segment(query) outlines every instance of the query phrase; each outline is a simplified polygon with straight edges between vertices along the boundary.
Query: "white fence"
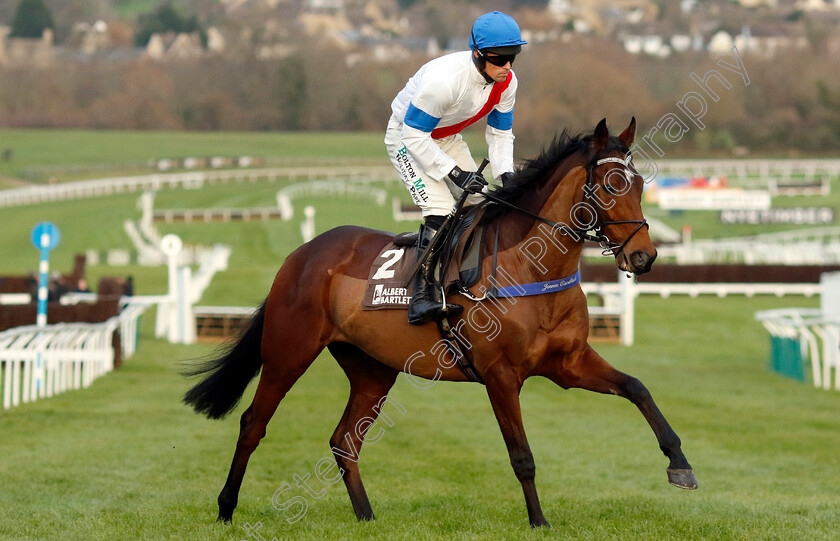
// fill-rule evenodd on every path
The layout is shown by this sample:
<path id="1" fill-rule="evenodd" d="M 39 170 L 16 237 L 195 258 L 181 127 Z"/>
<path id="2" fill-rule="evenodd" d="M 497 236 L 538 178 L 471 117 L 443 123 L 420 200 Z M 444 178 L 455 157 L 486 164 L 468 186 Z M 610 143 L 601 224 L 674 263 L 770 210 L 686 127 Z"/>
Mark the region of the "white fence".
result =
<path id="1" fill-rule="evenodd" d="M 4 409 L 41 398 L 49 397 L 64 391 L 90 386 L 95 379 L 113 369 L 114 353 L 112 345 L 113 333 L 120 323 L 116 317 L 103 324 L 72 323 L 51 325 L 47 327 L 27 326 L 10 329 L 0 334 L 0 366 L 2 370 L 2 399 Z"/>
<path id="2" fill-rule="evenodd" d="M 172 188 L 198 189 L 207 184 L 271 182 L 307 179 L 327 179 L 335 181 L 376 181 L 397 179 L 394 169 L 390 165 L 381 167 L 371 166 L 309 167 L 232 170 L 179 173 L 106 178 L 49 185 L 28 186 L 0 191 L 0 207 L 11 207 L 58 201 L 95 197 L 124 193 Z"/>
<path id="3" fill-rule="evenodd" d="M 616 297 L 627 294 L 635 296 L 644 295 L 658 295 L 663 298 L 667 298 L 673 295 L 684 295 L 694 298 L 703 295 L 713 295 L 721 298 L 730 295 L 743 295 L 747 297 L 752 297 L 758 295 L 772 295 L 778 297 L 789 295 L 798 295 L 809 297 L 820 294 L 822 289 L 820 283 L 680 283 L 636 282 L 631 280 L 629 286 L 622 283 L 582 283 L 585 292 Z"/>
<path id="4" fill-rule="evenodd" d="M 768 310 L 757 312 L 754 317 L 764 325 L 772 337 L 793 339 L 799 343 L 801 359 L 809 359 L 811 366 L 811 377 L 815 387 L 827 389 L 831 388 L 831 370 L 835 369 L 834 388 L 840 391 L 840 370 L 837 370 L 840 345 L 840 322 L 823 318 L 820 309 L 793 308 L 789 309 Z"/>
<path id="5" fill-rule="evenodd" d="M 730 295 L 743 295 L 747 297 L 758 295 L 772 295 L 778 297 L 789 295 L 800 295 L 808 297 L 823 294 L 823 303 L 830 303 L 825 296 L 825 286 L 819 283 L 641 283 L 619 271 L 617 282 L 582 282 L 581 287 L 587 295 L 595 294 L 603 298 L 603 306 L 589 306 L 590 316 L 617 316 L 620 322 L 620 344 L 625 345 L 632 345 L 634 340 L 634 318 L 635 298 L 641 295 L 658 295 L 664 299 L 674 295 L 683 295 L 693 298 L 703 295 L 713 295 L 721 298 Z M 835 302 L 840 308 L 840 298 Z"/>
<path id="6" fill-rule="evenodd" d="M 760 311 L 755 314 L 756 320 L 760 321 L 773 338 L 792 340 L 798 343 L 799 350 L 796 361 L 809 359 L 811 366 L 811 377 L 814 385 L 819 388 L 831 389 L 831 371 L 834 370 L 834 388 L 840 391 L 840 272 L 822 273 L 820 285 L 821 295 L 821 305 L 820 309 L 800 308 L 791 308 Z M 771 351 L 771 355 L 785 355 L 783 351 Z"/>
<path id="7" fill-rule="evenodd" d="M 137 203 L 143 208 L 142 215 L 140 221 L 128 220 L 124 221 L 124 230 L 131 240 L 137 253 L 137 264 L 144 266 L 155 266 L 168 263 L 168 259 L 161 249 L 162 237 L 154 223 L 154 192 L 144 192 Z M 182 245 L 177 257 L 177 264 L 182 265 L 203 264 L 209 259 L 217 259 L 220 251 L 230 254 L 230 247 L 222 244 L 216 244 L 212 246 L 196 245 Z M 107 255 L 109 265 L 114 265 L 117 253 L 124 253 L 125 262 L 120 264 L 128 264 L 131 256 L 126 250 L 110 250 Z M 88 262 L 98 260 L 98 254 L 88 252 Z"/>
<path id="8" fill-rule="evenodd" d="M 840 263 L 840 227 L 820 227 L 760 234 L 751 236 L 708 240 L 693 240 L 679 243 L 662 245 L 657 248 L 660 259 L 674 260 L 679 264 L 702 264 L 725 263 L 799 265 L 803 264 L 828 265 Z M 593 256 L 599 253 L 601 249 L 588 247 L 584 251 L 584 255 Z"/>
<path id="9" fill-rule="evenodd" d="M 113 335 L 119 328 L 122 360 L 128 359 L 136 351 L 138 318 L 148 306 L 142 303 L 135 303 L 130 300 L 120 315 L 101 323 L 61 323 L 40 327 L 32 325 L 13 328 L 0 333 L 0 398 L 5 409 L 42 398 L 46 398 L 65 391 L 90 386 L 95 379 L 113 370 L 114 366 Z"/>
<path id="10" fill-rule="evenodd" d="M 130 358 L 136 352 L 138 331 L 139 318 L 151 305 L 143 302 L 134 302 L 130 296 L 128 304 L 124 306 L 119 316 L 121 341 L 120 339 L 122 358 L 124 360 Z"/>
<path id="11" fill-rule="evenodd" d="M 590 317 L 614 316 L 619 318 L 619 341 L 622 345 L 633 346 L 634 338 L 634 325 L 635 299 L 638 294 L 635 289 L 636 285 L 633 278 L 623 273 L 618 273 L 617 283 L 609 283 L 582 282 L 581 287 L 586 295 L 599 295 L 603 301 L 603 306 L 588 306 Z"/>
<path id="12" fill-rule="evenodd" d="M 122 193 L 171 188 L 202 188 L 205 184 L 266 182 L 324 179 L 336 181 L 396 181 L 398 178 L 392 166 L 336 165 L 330 166 L 267 168 L 207 171 L 115 177 L 50 185 L 29 186 L 0 191 L 0 207 L 20 206 L 54 201 L 93 197 Z M 824 178 L 835 179 L 840 177 L 840 160 L 661 160 L 656 162 L 657 176 L 683 175 L 698 177 L 725 176 L 734 184 L 767 188 L 792 180 L 819 181 Z"/>
<path id="13" fill-rule="evenodd" d="M 369 199 L 375 201 L 378 206 L 382 206 L 386 203 L 387 192 L 383 189 L 370 187 L 363 184 L 331 181 L 320 181 L 293 184 L 284 188 L 277 192 L 276 199 L 283 220 L 288 222 L 293 216 L 293 209 L 292 202 L 295 198 L 310 196 L 336 196 L 359 199 Z"/>

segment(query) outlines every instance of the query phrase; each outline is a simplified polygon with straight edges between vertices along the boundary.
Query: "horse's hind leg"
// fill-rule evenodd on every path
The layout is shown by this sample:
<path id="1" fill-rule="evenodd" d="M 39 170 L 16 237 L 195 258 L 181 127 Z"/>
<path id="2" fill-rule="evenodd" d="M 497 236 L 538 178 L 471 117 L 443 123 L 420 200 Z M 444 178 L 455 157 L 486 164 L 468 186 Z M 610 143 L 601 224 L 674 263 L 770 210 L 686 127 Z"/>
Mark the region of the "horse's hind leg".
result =
<path id="1" fill-rule="evenodd" d="M 363 484 L 357 464 L 362 445 L 369 430 L 374 424 L 386 401 L 403 414 L 405 410 L 391 398 L 387 396 L 397 377 L 398 371 L 380 363 L 354 346 L 344 343 L 334 343 L 329 346 L 330 351 L 347 375 L 351 386 L 349 400 L 342 417 L 330 440 L 330 444 L 347 489 L 357 520 L 375 520 L 374 514 Z M 367 442 L 374 443 L 382 437 L 384 428 L 376 426 Z M 382 411 L 382 421 L 392 427 L 395 421 Z"/>
<path id="2" fill-rule="evenodd" d="M 277 343 L 277 347 L 263 349 L 263 366 L 258 385 L 252 404 L 243 414 L 240 421 L 240 432 L 227 480 L 218 498 L 219 511 L 218 520 L 227 523 L 231 522 L 233 512 L 238 502 L 238 496 L 248 462 L 250 457 L 266 433 L 266 426 L 276 410 L 277 406 L 294 384 L 313 362 L 323 348 L 314 344 L 304 345 L 288 336 L 286 341 L 275 342 L 269 334 L 269 343 Z M 295 327 L 286 327 L 289 331 Z"/>
<path id="3" fill-rule="evenodd" d="M 543 514 L 535 485 L 535 464 L 523 427 L 519 397 L 521 383 L 514 373 L 496 370 L 483 374 L 488 395 L 508 450 L 510 461 L 517 479 L 521 482 L 531 527 L 550 526 Z"/>
<path id="4" fill-rule="evenodd" d="M 578 360 L 571 362 L 555 362 L 544 375 L 559 385 L 565 388 L 573 387 L 586 389 L 601 393 L 612 393 L 626 398 L 636 405 L 651 427 L 662 451 L 670 461 L 667 472 L 670 483 L 683 489 L 696 489 L 698 484 L 691 467 L 681 449 L 681 441 L 664 417 L 655 403 L 646 387 L 638 379 L 616 370 L 588 345 Z"/>

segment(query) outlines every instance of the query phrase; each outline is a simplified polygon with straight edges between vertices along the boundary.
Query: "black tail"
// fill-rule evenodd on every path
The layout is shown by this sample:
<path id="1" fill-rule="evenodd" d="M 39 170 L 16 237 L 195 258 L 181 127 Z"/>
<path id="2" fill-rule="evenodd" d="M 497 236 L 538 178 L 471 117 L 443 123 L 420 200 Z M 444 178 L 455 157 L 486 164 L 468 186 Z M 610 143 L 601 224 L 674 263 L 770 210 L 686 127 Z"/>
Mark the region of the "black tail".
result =
<path id="1" fill-rule="evenodd" d="M 242 334 L 238 341 L 229 346 L 220 356 L 185 372 L 186 376 L 209 374 L 185 394 L 183 402 L 193 408 L 196 413 L 201 413 L 212 419 L 222 418 L 234 409 L 251 380 L 258 374 L 262 366 L 261 351 L 261 340 L 265 316 L 265 301 L 252 318 L 250 325 Z"/>

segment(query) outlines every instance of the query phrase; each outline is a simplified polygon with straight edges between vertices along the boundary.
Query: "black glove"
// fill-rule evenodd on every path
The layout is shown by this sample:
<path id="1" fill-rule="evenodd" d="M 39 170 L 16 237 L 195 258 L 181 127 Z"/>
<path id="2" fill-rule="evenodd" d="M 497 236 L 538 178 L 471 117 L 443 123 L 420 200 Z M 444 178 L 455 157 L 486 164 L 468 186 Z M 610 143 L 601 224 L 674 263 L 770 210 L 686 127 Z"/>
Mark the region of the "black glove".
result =
<path id="1" fill-rule="evenodd" d="M 511 172 L 501 173 L 500 178 L 502 186 L 506 185 L 514 178 L 514 174 Z"/>
<path id="2" fill-rule="evenodd" d="M 451 180 L 462 189 L 470 193 L 475 193 L 480 192 L 483 187 L 487 185 L 487 182 L 479 172 L 465 171 L 456 166 L 448 175 Z"/>

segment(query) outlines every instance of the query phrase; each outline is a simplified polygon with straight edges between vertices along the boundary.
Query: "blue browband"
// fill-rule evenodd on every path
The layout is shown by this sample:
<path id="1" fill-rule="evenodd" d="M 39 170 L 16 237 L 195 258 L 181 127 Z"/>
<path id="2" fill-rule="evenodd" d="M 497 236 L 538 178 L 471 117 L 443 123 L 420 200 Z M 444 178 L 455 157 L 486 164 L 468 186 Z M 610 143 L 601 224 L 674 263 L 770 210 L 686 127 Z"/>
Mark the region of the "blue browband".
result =
<path id="1" fill-rule="evenodd" d="M 494 294 L 498 297 L 514 297 L 536 295 L 556 292 L 571 288 L 580 283 L 580 271 L 578 270 L 572 276 L 550 281 L 509 286 L 498 289 Z"/>

